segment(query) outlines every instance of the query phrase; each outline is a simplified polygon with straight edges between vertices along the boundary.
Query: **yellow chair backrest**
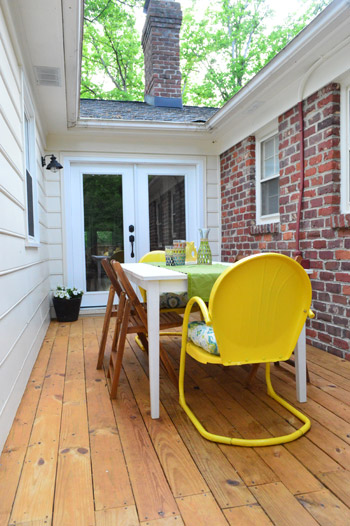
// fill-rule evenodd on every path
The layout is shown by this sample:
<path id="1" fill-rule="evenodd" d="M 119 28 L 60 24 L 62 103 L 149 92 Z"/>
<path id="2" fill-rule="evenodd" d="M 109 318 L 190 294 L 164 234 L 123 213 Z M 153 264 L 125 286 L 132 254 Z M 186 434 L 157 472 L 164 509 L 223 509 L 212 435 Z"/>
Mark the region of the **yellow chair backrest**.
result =
<path id="1" fill-rule="evenodd" d="M 283 361 L 289 358 L 296 344 L 310 308 L 312 294 L 310 281 L 305 271 L 299 264 L 289 257 L 279 254 L 268 253 L 251 256 L 240 261 L 221 275 L 216 282 L 211 293 L 209 303 L 209 313 L 223 364 L 238 364 Z"/>
<path id="2" fill-rule="evenodd" d="M 165 262 L 165 251 L 157 250 L 156 251 L 152 251 L 147 253 L 143 256 L 141 258 L 138 263 L 149 262 Z"/>
<path id="3" fill-rule="evenodd" d="M 141 258 L 138 263 L 153 262 L 165 262 L 165 251 L 161 251 L 159 250 L 157 251 L 152 251 L 147 253 L 143 256 Z M 147 300 L 146 292 L 143 288 L 139 287 L 143 300 L 143 302 L 146 302 Z"/>

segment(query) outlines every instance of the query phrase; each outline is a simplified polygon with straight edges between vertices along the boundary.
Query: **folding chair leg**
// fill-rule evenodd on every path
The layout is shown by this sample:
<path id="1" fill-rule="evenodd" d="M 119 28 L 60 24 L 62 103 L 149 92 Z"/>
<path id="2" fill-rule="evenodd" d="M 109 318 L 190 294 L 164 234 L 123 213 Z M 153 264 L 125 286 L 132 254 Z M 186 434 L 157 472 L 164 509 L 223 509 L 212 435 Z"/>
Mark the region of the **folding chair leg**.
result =
<path id="1" fill-rule="evenodd" d="M 252 364 L 251 369 L 249 373 L 248 377 L 246 381 L 246 387 L 249 387 L 251 384 L 256 375 L 260 364 Z"/>
<path id="2" fill-rule="evenodd" d="M 172 365 L 167 353 L 163 347 L 161 343 L 160 344 L 160 359 L 166 370 L 172 382 L 175 386 L 176 388 L 178 385 L 178 378 Z"/>
<path id="3" fill-rule="evenodd" d="M 111 352 L 116 350 L 118 340 L 121 326 L 123 318 L 124 309 L 125 305 L 126 297 L 124 292 L 121 292 L 119 298 L 118 308 L 117 310 L 115 326 L 112 343 L 111 350 Z"/>
<path id="4" fill-rule="evenodd" d="M 178 385 L 178 378 L 168 356 L 161 344 L 160 345 L 160 359 L 166 370 L 173 384 L 177 387 Z M 135 343 L 139 346 L 141 350 L 148 353 L 148 341 L 146 335 L 143 333 L 138 333 L 135 337 Z M 164 333 L 161 334 L 164 335 Z"/>
<path id="5" fill-rule="evenodd" d="M 113 308 L 113 304 L 115 295 L 115 291 L 113 287 L 114 286 L 110 286 L 107 304 L 104 320 L 101 339 L 99 349 L 98 359 L 97 364 L 97 370 L 102 368 L 105 350 L 108 335 L 108 331 Z"/>
<path id="6" fill-rule="evenodd" d="M 119 339 L 118 340 L 117 351 L 112 351 L 110 359 L 110 366 L 109 371 L 112 372 L 111 377 L 111 383 L 110 398 L 115 399 L 116 397 L 120 374 L 125 346 L 127 331 L 129 320 L 129 316 L 131 307 L 129 302 L 127 300 L 124 311 L 122 323 L 120 329 Z"/>

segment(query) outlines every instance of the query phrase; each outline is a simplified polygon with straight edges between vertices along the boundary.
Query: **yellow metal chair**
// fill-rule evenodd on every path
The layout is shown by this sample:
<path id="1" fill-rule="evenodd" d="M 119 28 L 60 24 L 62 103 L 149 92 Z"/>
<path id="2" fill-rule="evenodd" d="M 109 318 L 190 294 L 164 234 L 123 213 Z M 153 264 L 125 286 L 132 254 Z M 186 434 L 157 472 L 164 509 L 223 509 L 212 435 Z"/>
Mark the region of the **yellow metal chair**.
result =
<path id="1" fill-rule="evenodd" d="M 311 424 L 308 418 L 276 394 L 272 386 L 270 376 L 270 363 L 289 359 L 307 317 L 315 317 L 310 309 L 312 292 L 309 278 L 302 267 L 289 257 L 278 254 L 267 253 L 248 257 L 226 270 L 217 280 L 211 292 L 208 309 L 199 296 L 189 299 L 184 316 L 179 377 L 179 392 L 180 404 L 202 436 L 211 441 L 232 445 L 253 447 L 279 444 L 293 441 L 307 432 Z M 303 422 L 303 427 L 288 435 L 263 439 L 245 439 L 222 436 L 207 432 L 186 403 L 184 389 L 184 382 L 186 354 L 203 364 L 210 363 L 228 366 L 248 364 L 266 363 L 266 374 L 267 392 L 270 396 Z M 199 305 L 204 321 L 192 323 L 194 330 L 188 328 L 191 310 L 194 303 Z M 210 337 L 206 334 L 201 334 L 201 326 L 206 331 L 213 331 Z M 192 340 L 188 339 L 189 332 Z"/>

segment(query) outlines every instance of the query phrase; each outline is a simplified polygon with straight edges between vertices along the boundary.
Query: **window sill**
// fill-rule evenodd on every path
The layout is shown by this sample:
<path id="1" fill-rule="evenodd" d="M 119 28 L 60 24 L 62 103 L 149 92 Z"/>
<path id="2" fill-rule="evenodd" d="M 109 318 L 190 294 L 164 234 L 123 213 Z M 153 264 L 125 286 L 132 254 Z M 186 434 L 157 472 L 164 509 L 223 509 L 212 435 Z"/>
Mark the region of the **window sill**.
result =
<path id="1" fill-rule="evenodd" d="M 34 241 L 28 241 L 25 243 L 25 247 L 26 249 L 29 248 L 27 249 L 34 248 L 39 248 L 40 246 L 40 242 Z"/>
<path id="2" fill-rule="evenodd" d="M 250 228 L 250 234 L 253 235 L 269 234 L 271 233 L 273 234 L 280 233 L 280 224 L 281 223 L 278 222 L 274 223 L 268 223 L 256 225 L 252 225 Z"/>
<path id="3" fill-rule="evenodd" d="M 345 213 L 347 214 L 342 214 L 332 215 L 331 218 L 331 225 L 333 229 L 350 229 L 350 213 Z"/>

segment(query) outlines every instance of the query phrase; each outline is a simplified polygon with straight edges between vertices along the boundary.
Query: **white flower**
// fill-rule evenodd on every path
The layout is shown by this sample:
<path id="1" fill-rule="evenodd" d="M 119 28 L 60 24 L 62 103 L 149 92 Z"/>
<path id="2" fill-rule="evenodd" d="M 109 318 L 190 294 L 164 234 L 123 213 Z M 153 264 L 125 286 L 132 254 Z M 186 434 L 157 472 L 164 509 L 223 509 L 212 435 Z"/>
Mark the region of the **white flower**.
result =
<path id="1" fill-rule="evenodd" d="M 83 295 L 84 291 L 80 289 L 80 290 L 75 287 L 69 288 L 70 287 L 57 286 L 56 290 L 52 293 L 54 298 L 65 299 L 69 299 L 81 297 Z"/>

